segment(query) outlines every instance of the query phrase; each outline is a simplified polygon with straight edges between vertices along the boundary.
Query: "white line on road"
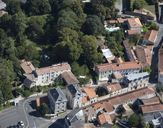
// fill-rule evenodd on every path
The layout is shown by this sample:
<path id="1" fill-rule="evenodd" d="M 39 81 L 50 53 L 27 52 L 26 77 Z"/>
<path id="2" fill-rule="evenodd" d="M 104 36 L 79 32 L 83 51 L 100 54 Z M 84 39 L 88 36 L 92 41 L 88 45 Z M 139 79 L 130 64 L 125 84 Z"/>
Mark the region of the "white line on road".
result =
<path id="1" fill-rule="evenodd" d="M 29 126 L 29 122 L 26 112 L 25 107 L 26 99 L 23 103 L 23 107 L 24 113 L 26 118 L 27 124 L 26 128 L 30 127 Z"/>

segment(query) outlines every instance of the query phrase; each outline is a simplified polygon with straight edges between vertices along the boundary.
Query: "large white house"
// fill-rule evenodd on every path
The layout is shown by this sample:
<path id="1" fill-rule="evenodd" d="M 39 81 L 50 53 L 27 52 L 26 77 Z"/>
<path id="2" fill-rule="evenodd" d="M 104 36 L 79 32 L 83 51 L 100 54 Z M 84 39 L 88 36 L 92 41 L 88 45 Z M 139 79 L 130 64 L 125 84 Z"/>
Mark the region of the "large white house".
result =
<path id="1" fill-rule="evenodd" d="M 125 76 L 123 82 L 129 87 L 136 87 L 140 85 L 143 86 L 148 86 L 149 77 L 149 73 L 147 72 L 143 72 L 139 73 L 129 74 Z"/>
<path id="2" fill-rule="evenodd" d="M 28 61 L 22 60 L 21 62 L 21 66 L 25 73 L 24 76 L 27 78 L 24 81 L 24 85 L 28 87 L 38 86 L 42 86 L 52 84 L 56 78 L 60 75 L 65 72 L 71 72 L 71 68 L 69 64 L 67 63 L 63 63 L 55 64 L 51 66 L 40 68 L 35 68 L 32 64 L 32 63 Z"/>
<path id="3" fill-rule="evenodd" d="M 122 74 L 123 75 L 134 73 L 138 73 L 142 68 L 142 67 L 141 63 L 137 62 L 134 61 L 133 63 L 133 61 L 131 62 L 115 63 L 109 64 L 109 63 L 97 65 L 96 64 L 95 71 L 98 75 L 98 80 L 101 81 L 107 81 L 112 74 L 116 72 L 118 72 Z"/>

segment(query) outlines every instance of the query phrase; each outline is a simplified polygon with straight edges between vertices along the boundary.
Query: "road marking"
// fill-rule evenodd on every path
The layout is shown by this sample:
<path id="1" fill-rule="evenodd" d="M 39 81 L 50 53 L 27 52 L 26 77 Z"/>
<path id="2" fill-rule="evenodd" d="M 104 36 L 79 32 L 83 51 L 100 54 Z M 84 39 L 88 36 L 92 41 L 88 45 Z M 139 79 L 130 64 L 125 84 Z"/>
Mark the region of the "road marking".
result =
<path id="1" fill-rule="evenodd" d="M 23 108 L 25 116 L 27 123 L 27 124 L 26 128 L 29 128 L 29 122 L 26 112 L 25 107 L 26 99 L 23 103 Z"/>

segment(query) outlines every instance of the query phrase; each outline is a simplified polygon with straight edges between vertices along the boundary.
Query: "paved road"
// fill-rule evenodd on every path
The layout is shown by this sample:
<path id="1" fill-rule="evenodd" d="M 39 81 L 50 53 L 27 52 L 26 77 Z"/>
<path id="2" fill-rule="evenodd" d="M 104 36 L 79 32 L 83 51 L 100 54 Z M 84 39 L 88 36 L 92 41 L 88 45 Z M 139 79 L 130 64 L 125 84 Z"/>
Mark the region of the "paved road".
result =
<path id="1" fill-rule="evenodd" d="M 0 112 L 0 124 L 2 128 L 7 128 L 9 126 L 16 125 L 18 121 L 22 120 L 25 124 L 26 126 L 26 118 L 24 116 L 24 112 L 22 107 L 18 106 L 19 107 L 13 107 L 6 110 L 2 112 Z"/>
<path id="2" fill-rule="evenodd" d="M 118 15 L 121 15 L 122 13 L 122 8 L 123 10 L 122 5 L 122 0 L 116 0 L 115 7 L 116 8 L 119 10 Z"/>
<path id="3" fill-rule="evenodd" d="M 152 71 L 150 77 L 150 82 L 153 83 L 157 83 L 158 81 L 158 65 L 159 57 L 158 59 L 159 50 L 163 42 L 163 24 L 159 24 L 157 23 L 159 26 L 159 32 L 158 33 L 156 42 L 153 49 L 153 54 L 151 66 Z"/>
<path id="4" fill-rule="evenodd" d="M 41 117 L 37 111 L 35 109 L 33 105 L 33 100 L 37 97 L 32 97 L 34 98 L 30 98 L 26 100 L 19 102 L 18 106 L 12 107 L 8 109 L 1 112 L 0 113 L 0 124 L 2 128 L 6 128 L 10 126 L 17 125 L 15 124 L 19 123 L 17 122 L 22 120 L 25 124 L 26 128 L 48 128 L 52 123 L 52 121 L 48 120 L 45 119 Z"/>

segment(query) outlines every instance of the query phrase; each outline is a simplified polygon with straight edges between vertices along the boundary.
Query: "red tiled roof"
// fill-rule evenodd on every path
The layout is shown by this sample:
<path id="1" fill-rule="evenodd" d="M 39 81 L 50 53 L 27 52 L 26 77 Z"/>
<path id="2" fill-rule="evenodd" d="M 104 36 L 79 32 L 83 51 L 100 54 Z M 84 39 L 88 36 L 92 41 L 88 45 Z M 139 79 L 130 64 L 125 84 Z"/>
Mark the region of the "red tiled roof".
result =
<path id="1" fill-rule="evenodd" d="M 118 83 L 115 83 L 107 85 L 107 87 L 108 91 L 112 92 L 122 89 L 121 85 Z"/>
<path id="2" fill-rule="evenodd" d="M 81 100 L 82 103 L 86 103 L 88 101 L 87 97 L 83 97 Z"/>
<path id="3" fill-rule="evenodd" d="M 103 113 L 99 115 L 98 118 L 99 122 L 101 125 L 107 123 L 112 124 L 113 119 L 111 117 L 108 113 Z"/>
<path id="4" fill-rule="evenodd" d="M 140 18 L 128 18 L 128 23 L 130 27 L 138 28 L 143 26 L 142 25 L 139 19 Z"/>
<path id="5" fill-rule="evenodd" d="M 143 114 L 155 112 L 159 112 L 163 111 L 163 104 L 160 103 L 158 104 L 144 105 L 141 106 L 141 109 Z"/>
<path id="6" fill-rule="evenodd" d="M 71 70 L 71 68 L 69 64 L 67 63 L 59 63 L 61 64 L 57 64 L 50 66 L 36 69 L 36 71 L 37 75 L 41 75 L 53 72 L 58 72 L 67 70 Z"/>
<path id="7" fill-rule="evenodd" d="M 142 100 L 143 104 L 143 105 L 147 105 L 158 104 L 160 103 L 160 101 L 158 97 L 154 97 L 149 99 L 144 99 Z"/>
<path id="8" fill-rule="evenodd" d="M 148 88 L 144 88 L 139 90 L 134 91 L 124 94 L 111 98 L 109 101 L 112 105 L 116 105 L 125 103 L 131 100 L 132 101 L 133 100 L 137 100 L 135 99 L 140 98 L 144 96 L 145 95 L 155 93 L 155 90 L 153 88 L 147 87 Z"/>
<path id="9" fill-rule="evenodd" d="M 73 84 L 78 84 L 79 82 L 72 72 L 70 71 L 66 72 L 65 72 L 61 74 L 61 76 L 65 81 L 68 85 Z"/>
<path id="10" fill-rule="evenodd" d="M 117 18 L 117 20 L 119 23 L 123 23 L 129 19 Z"/>
<path id="11" fill-rule="evenodd" d="M 99 72 L 112 71 L 110 70 L 114 71 L 118 71 L 130 69 L 141 69 L 142 66 L 141 63 L 137 62 L 133 61 L 135 62 L 125 62 L 118 64 L 117 63 L 107 64 L 109 63 L 97 65 L 96 67 Z"/>
<path id="12" fill-rule="evenodd" d="M 97 109 L 102 108 L 102 104 L 101 103 L 97 103 L 92 106 L 97 110 Z"/>
<path id="13" fill-rule="evenodd" d="M 34 72 L 35 68 L 31 62 L 30 61 L 22 60 L 21 59 L 21 64 L 20 65 L 22 69 L 23 69 L 26 74 L 31 73 L 32 73 L 33 70 Z"/>
<path id="14" fill-rule="evenodd" d="M 89 98 L 90 99 L 97 97 L 96 93 L 94 89 L 95 88 L 89 87 L 84 87 L 83 89 L 86 94 Z"/>
<path id="15" fill-rule="evenodd" d="M 103 107 L 107 112 L 111 112 L 114 111 L 114 107 L 113 106 L 109 101 L 106 101 L 102 103 Z"/>
<path id="16" fill-rule="evenodd" d="M 127 34 L 130 35 L 135 35 L 140 34 L 140 31 L 138 30 L 127 30 Z"/>
<path id="17" fill-rule="evenodd" d="M 140 45 L 136 46 L 136 49 L 135 50 L 138 61 L 139 61 L 144 65 L 142 66 L 147 66 L 151 65 L 152 55 L 152 48 L 149 46 L 143 47 L 145 46 L 138 46 Z"/>
<path id="18" fill-rule="evenodd" d="M 158 32 L 159 31 L 153 30 L 152 30 L 148 32 L 144 35 L 144 39 L 145 39 L 153 43 L 155 42 Z"/>

